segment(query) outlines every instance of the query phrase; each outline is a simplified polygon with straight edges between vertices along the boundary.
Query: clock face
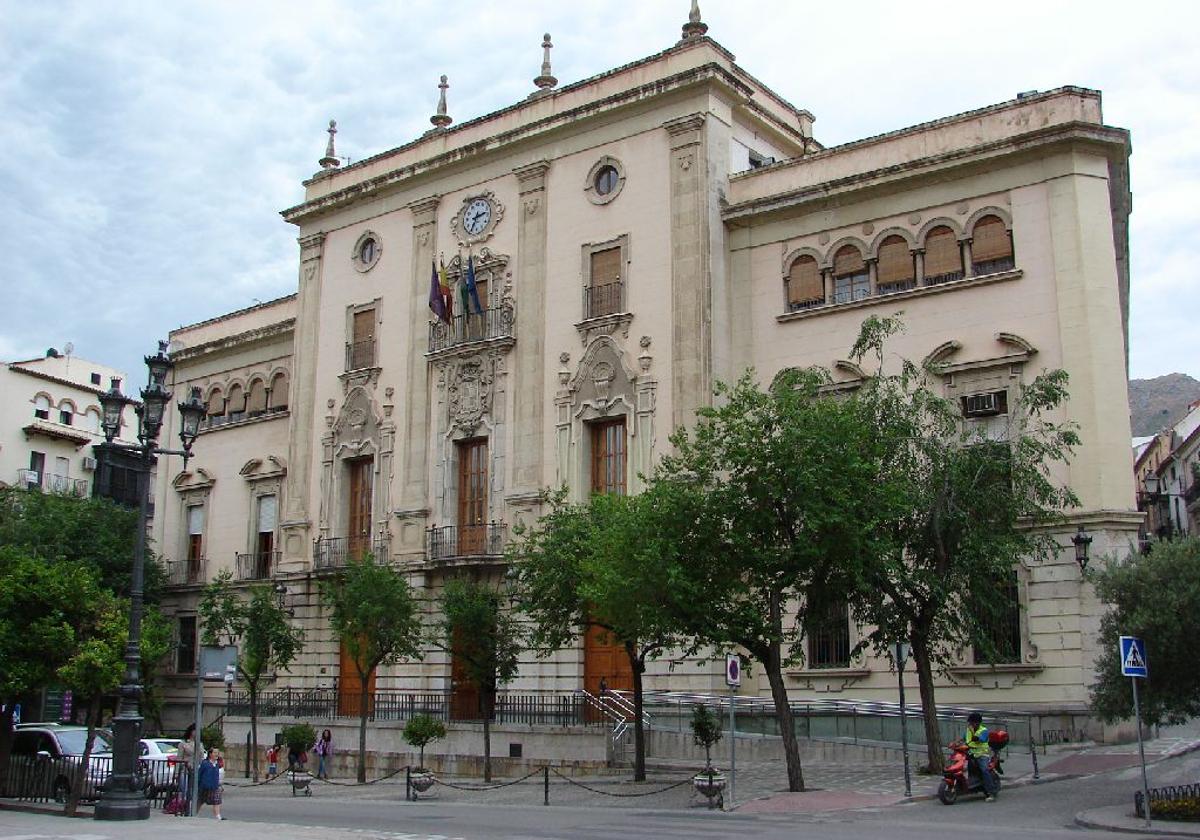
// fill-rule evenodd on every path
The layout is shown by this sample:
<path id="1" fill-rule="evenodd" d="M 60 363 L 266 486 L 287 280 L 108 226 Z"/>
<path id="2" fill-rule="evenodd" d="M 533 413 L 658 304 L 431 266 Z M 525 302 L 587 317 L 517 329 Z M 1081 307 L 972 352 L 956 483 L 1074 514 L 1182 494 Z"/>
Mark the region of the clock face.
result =
<path id="1" fill-rule="evenodd" d="M 463 229 L 468 235 L 475 236 L 480 234 L 486 229 L 492 218 L 492 208 L 490 202 L 484 198 L 476 198 L 468 204 L 463 214 Z"/>

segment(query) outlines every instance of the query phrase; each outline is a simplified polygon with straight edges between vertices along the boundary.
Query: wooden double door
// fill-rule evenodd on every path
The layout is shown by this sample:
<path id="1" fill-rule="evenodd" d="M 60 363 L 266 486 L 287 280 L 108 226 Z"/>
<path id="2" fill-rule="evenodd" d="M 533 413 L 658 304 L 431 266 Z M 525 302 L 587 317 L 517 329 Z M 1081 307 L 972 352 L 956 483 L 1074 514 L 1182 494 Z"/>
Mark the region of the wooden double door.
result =
<path id="1" fill-rule="evenodd" d="M 347 551 L 349 559 L 357 559 L 371 549 L 370 535 L 371 531 L 372 492 L 374 463 L 372 458 L 350 460 L 347 464 L 349 491 L 348 495 L 347 530 Z"/>
<path id="2" fill-rule="evenodd" d="M 607 630 L 590 624 L 584 637 L 584 689 L 597 697 L 601 694 L 601 681 L 609 691 L 633 691 L 633 675 L 631 663 L 624 646 L 615 641 Z"/>

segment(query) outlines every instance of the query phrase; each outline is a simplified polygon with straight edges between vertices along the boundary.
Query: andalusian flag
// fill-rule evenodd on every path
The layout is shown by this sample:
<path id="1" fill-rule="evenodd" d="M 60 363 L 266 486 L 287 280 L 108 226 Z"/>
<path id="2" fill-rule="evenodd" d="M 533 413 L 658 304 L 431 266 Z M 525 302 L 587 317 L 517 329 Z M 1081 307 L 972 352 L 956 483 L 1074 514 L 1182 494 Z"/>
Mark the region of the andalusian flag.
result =
<path id="1" fill-rule="evenodd" d="M 439 288 L 444 300 L 444 320 L 449 324 L 453 317 L 453 298 L 444 262 L 442 262 L 440 267 L 439 278 Z"/>
<path id="2" fill-rule="evenodd" d="M 480 303 L 473 264 L 473 258 L 469 253 L 467 267 L 465 284 L 467 293 L 469 293 L 470 299 L 473 303 L 476 314 L 483 314 L 483 309 Z M 464 299 L 464 311 L 466 311 L 466 303 Z"/>

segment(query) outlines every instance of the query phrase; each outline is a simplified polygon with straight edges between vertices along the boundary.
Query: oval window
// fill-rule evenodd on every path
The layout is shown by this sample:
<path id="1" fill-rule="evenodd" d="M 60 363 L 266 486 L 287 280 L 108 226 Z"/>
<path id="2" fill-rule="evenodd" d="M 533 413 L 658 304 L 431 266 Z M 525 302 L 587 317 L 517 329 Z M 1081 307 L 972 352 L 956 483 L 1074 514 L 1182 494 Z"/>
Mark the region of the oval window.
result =
<path id="1" fill-rule="evenodd" d="M 605 196 L 611 194 L 616 188 L 619 178 L 616 168 L 610 165 L 604 165 L 597 171 L 594 182 L 595 189 L 598 195 Z"/>

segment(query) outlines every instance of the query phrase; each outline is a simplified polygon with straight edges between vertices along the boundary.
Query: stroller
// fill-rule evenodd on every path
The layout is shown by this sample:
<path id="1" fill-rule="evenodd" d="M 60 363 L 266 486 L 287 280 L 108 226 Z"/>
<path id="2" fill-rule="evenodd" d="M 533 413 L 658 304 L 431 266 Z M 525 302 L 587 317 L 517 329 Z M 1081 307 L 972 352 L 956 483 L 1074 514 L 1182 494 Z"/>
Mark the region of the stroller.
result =
<path id="1" fill-rule="evenodd" d="M 303 795 L 312 796 L 311 784 L 313 777 L 305 768 L 307 761 L 307 752 L 303 751 L 299 753 L 289 752 L 289 763 L 288 774 L 293 796 Z"/>

